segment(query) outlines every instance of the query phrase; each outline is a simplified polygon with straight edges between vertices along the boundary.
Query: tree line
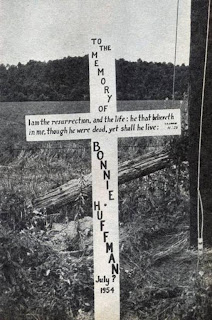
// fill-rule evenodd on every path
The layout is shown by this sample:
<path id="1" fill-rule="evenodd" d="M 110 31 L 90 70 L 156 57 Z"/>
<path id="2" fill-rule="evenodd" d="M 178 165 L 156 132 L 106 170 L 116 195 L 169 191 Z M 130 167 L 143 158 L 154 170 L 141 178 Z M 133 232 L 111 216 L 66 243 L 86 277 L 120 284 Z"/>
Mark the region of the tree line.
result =
<path id="1" fill-rule="evenodd" d="M 89 66 L 88 55 L 81 57 L 67 57 L 47 62 L 43 62 L 31 60 L 26 64 L 18 63 L 18 66 L 0 64 L 0 101 L 42 101 L 89 100 Z M 161 63 L 147 62 L 140 59 L 135 62 L 130 62 L 122 59 L 116 60 L 117 88 L 117 100 L 141 100 L 160 99 L 172 98 L 173 67 L 173 63 Z M 176 78 L 175 95 L 176 99 L 183 99 L 188 90 L 188 67 L 184 65 L 176 66 Z"/>

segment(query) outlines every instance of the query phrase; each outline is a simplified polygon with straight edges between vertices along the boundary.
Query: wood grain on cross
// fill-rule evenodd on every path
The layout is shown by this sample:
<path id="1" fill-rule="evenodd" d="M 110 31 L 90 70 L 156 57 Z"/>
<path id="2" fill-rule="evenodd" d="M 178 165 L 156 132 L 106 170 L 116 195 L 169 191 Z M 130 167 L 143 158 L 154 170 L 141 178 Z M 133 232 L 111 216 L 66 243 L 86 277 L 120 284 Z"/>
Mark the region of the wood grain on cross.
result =
<path id="1" fill-rule="evenodd" d="M 120 290 L 119 278 L 120 274 L 119 261 L 119 233 L 118 210 L 118 150 L 117 145 L 119 137 L 151 136 L 180 134 L 181 130 L 180 125 L 180 110 L 154 110 L 117 112 L 116 103 L 116 91 L 115 60 L 113 54 L 113 47 L 108 43 L 104 42 L 100 39 L 91 39 L 91 50 L 89 56 L 90 90 L 90 113 L 82 114 L 67 114 L 26 116 L 27 141 L 75 140 L 76 139 L 91 139 L 92 153 L 92 187 L 93 221 L 94 261 L 94 292 L 95 320 L 101 320 L 105 319 L 116 320 L 120 320 Z"/>

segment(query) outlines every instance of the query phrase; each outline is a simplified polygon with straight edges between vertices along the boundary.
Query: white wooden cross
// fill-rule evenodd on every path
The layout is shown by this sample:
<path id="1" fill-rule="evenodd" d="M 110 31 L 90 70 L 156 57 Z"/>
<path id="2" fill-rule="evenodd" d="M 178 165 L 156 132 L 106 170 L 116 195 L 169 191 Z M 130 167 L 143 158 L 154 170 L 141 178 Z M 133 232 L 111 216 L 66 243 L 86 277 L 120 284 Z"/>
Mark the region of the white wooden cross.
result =
<path id="1" fill-rule="evenodd" d="M 115 47 L 104 39 L 98 38 L 89 39 L 91 48 L 89 56 L 90 90 L 90 113 L 68 114 L 40 115 L 25 116 L 27 141 L 75 140 L 76 139 L 91 139 L 92 151 L 92 185 L 94 260 L 94 278 L 95 320 L 101 320 L 105 319 L 116 320 L 120 320 L 120 287 L 119 278 L 120 274 L 119 259 L 119 230 L 118 207 L 118 154 L 117 145 L 118 137 L 125 137 L 165 135 L 177 135 L 181 133 L 180 118 L 180 109 L 175 109 L 153 110 L 118 112 L 116 108 L 116 86 L 114 48 Z"/>

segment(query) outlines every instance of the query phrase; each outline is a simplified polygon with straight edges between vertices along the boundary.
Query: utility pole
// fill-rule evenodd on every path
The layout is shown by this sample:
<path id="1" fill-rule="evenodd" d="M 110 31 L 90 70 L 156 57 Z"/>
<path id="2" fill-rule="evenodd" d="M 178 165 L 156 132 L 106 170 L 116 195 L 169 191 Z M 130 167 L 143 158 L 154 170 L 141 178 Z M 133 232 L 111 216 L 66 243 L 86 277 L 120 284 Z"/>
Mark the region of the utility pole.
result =
<path id="1" fill-rule="evenodd" d="M 198 217 L 197 213 L 198 195 L 197 189 L 198 183 L 198 157 L 200 160 L 200 174 L 199 187 L 203 208 L 204 216 L 203 220 L 204 224 L 203 239 L 205 246 L 212 246 L 212 30 L 209 30 L 208 52 L 206 68 L 204 107 L 202 117 L 202 134 L 200 134 L 203 79 L 204 75 L 207 31 L 208 17 L 209 0 L 191 0 L 191 40 L 190 63 L 190 79 L 189 102 L 189 156 L 190 178 L 190 241 L 192 246 L 197 246 L 198 230 Z M 201 204 L 200 207 L 200 226 L 201 228 L 202 216 Z M 212 29 L 212 22 L 210 18 L 210 29 Z M 198 143 L 201 139 L 201 145 Z"/>

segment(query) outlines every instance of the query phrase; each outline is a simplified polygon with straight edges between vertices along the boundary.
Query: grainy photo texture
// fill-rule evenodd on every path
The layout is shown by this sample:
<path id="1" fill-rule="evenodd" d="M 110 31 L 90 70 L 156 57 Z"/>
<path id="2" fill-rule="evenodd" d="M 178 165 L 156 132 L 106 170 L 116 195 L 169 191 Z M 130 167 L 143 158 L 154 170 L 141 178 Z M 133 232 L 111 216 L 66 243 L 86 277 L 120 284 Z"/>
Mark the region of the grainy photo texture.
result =
<path id="1" fill-rule="evenodd" d="M 186 0 L 127 0 L 106 2 L 102 0 L 0 0 L 0 247 L 0 320 L 191 320 L 210 320 L 212 311 L 211 236 L 211 127 L 211 55 L 210 0 Z"/>

